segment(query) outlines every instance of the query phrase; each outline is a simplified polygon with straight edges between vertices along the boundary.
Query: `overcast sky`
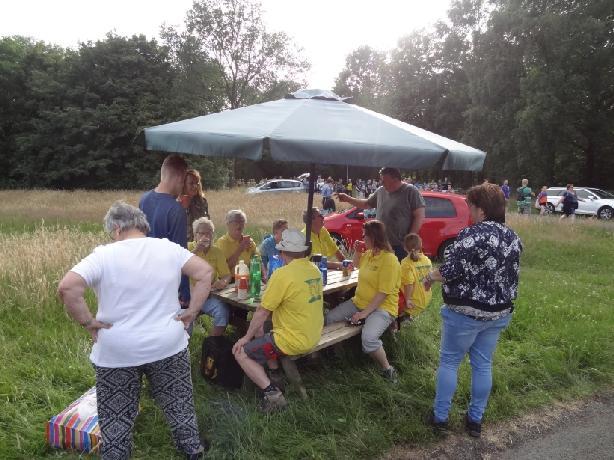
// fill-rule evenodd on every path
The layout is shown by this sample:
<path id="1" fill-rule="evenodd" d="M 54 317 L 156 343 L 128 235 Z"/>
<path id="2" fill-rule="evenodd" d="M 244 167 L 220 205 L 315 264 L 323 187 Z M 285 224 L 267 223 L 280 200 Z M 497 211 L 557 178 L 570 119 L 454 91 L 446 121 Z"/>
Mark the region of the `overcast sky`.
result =
<path id="1" fill-rule="evenodd" d="M 437 20 L 445 17 L 450 0 L 313 0 L 301 2 L 290 0 L 262 0 L 265 24 L 273 31 L 286 31 L 304 51 L 304 56 L 313 64 L 307 78 L 310 88 L 331 89 L 337 76 L 344 66 L 346 55 L 363 44 L 381 50 L 387 50 L 395 46 L 399 38 L 413 31 L 431 27 Z M 182 26 L 186 11 L 192 6 L 192 0 L 16 0 L 3 0 L 0 16 L 0 35 L 23 35 L 67 47 L 75 47 L 79 42 L 100 39 L 111 30 L 120 35 L 144 34 L 149 37 L 157 37 L 161 24 Z"/>

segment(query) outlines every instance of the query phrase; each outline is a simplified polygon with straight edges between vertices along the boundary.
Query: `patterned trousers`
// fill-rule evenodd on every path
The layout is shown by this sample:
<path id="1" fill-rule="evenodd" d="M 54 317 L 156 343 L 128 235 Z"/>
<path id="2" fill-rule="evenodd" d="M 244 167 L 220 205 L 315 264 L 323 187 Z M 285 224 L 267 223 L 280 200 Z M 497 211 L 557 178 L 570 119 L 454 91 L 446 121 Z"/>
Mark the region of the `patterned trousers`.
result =
<path id="1" fill-rule="evenodd" d="M 152 396 L 163 412 L 169 424 L 178 450 L 190 454 L 202 451 L 194 406 L 190 364 L 188 350 L 184 350 L 167 358 L 140 366 L 123 368 L 111 368 L 95 366 L 98 415 L 102 438 L 101 455 L 103 460 L 122 460 L 130 458 L 132 447 L 132 433 L 138 410 L 142 376 L 144 373 L 149 382 Z"/>

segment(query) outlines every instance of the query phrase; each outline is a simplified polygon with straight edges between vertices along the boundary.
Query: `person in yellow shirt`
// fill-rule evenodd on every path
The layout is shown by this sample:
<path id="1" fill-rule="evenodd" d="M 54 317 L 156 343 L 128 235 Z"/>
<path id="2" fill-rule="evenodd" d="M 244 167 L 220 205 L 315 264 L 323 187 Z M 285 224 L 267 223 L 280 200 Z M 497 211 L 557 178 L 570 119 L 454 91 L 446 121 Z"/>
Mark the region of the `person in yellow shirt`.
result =
<path id="1" fill-rule="evenodd" d="M 432 290 L 426 291 L 423 282 L 432 268 L 431 260 L 422 252 L 422 241 L 419 235 L 411 232 L 404 237 L 404 247 L 408 254 L 401 262 L 401 289 L 405 302 L 404 309 L 399 304 L 399 320 L 404 317 L 410 320 L 414 318 L 427 308 L 432 298 Z M 401 327 L 399 322 L 397 328 Z"/>
<path id="2" fill-rule="evenodd" d="M 251 236 L 243 234 L 247 218 L 245 213 L 241 210 L 229 210 L 226 216 L 227 233 L 218 239 L 215 244 L 223 253 L 226 259 L 230 273 L 234 278 L 234 270 L 239 260 L 244 260 L 247 265 L 254 254 L 257 254 L 257 247 Z"/>
<path id="3" fill-rule="evenodd" d="M 321 336 L 323 325 L 323 291 L 320 271 L 303 255 L 307 249 L 304 235 L 296 229 L 283 230 L 281 241 L 276 246 L 285 265 L 273 272 L 262 297 L 261 305 L 255 312 L 245 335 L 237 341 L 233 347 L 233 354 L 246 375 L 263 391 L 262 411 L 269 412 L 283 408 L 287 403 L 279 387 L 273 382 L 279 369 L 278 359 L 283 356 L 299 355 L 309 352 L 318 342 Z M 257 337 L 265 322 L 272 315 L 273 328 L 270 333 Z M 272 375 L 267 375 L 263 366 L 266 362 Z"/>
<path id="4" fill-rule="evenodd" d="M 324 218 L 317 207 L 312 207 L 311 212 L 303 211 L 303 221 L 306 225 L 311 218 L 311 237 L 312 247 L 311 254 L 320 254 L 327 257 L 328 261 L 327 265 L 329 269 L 342 269 L 341 263 L 345 258 L 343 254 L 339 249 L 327 229 L 323 227 L 324 222 Z M 306 226 L 301 232 L 306 235 Z M 336 258 L 337 262 L 330 260 Z"/>
<path id="5" fill-rule="evenodd" d="M 355 294 L 353 298 L 342 303 L 328 312 L 325 318 L 325 324 L 329 324 L 342 321 L 348 321 L 354 324 L 364 324 L 361 337 L 363 351 L 368 354 L 380 366 L 383 377 L 393 383 L 397 383 L 398 377 L 396 369 L 390 365 L 380 338 L 397 316 L 399 291 L 401 282 L 400 265 L 388 241 L 384 224 L 377 219 L 364 223 L 364 242 L 358 240 L 355 244 L 354 266 L 359 268 L 358 281 Z"/>
<path id="6" fill-rule="evenodd" d="M 213 222 L 205 217 L 201 217 L 193 222 L 192 226 L 193 228 L 194 240 L 188 243 L 188 250 L 206 261 L 213 268 L 211 290 L 215 291 L 226 288 L 232 278 L 224 255 L 221 250 L 213 245 L 215 228 Z M 213 327 L 209 335 L 212 336 L 222 336 L 228 324 L 230 310 L 229 306 L 217 298 L 213 297 L 208 297 L 202 306 L 201 312 L 211 317 L 213 321 Z"/>

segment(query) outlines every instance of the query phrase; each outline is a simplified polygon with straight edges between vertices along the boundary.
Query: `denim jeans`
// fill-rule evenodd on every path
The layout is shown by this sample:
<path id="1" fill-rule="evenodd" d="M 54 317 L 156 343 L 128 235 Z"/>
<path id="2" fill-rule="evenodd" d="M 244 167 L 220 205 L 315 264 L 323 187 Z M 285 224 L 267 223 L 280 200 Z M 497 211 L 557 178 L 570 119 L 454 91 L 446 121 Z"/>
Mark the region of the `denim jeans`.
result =
<path id="1" fill-rule="evenodd" d="M 437 374 L 436 393 L 433 411 L 436 421 L 446 421 L 457 384 L 457 374 L 458 368 L 465 355 L 469 353 L 470 364 L 472 369 L 471 384 L 471 397 L 468 412 L 469 418 L 475 422 L 481 422 L 488 400 L 492 385 L 492 356 L 496 347 L 501 331 L 507 327 L 511 319 L 511 313 L 495 321 L 480 321 L 450 310 L 445 305 L 441 307 L 442 327 L 442 333 L 440 355 L 440 362 Z"/>

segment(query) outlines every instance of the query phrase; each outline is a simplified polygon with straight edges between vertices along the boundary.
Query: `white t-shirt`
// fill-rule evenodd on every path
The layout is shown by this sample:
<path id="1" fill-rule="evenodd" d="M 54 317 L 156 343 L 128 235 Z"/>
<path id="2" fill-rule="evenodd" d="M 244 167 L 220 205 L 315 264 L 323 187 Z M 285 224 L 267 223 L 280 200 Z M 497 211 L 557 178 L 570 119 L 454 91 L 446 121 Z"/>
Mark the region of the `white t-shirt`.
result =
<path id="1" fill-rule="evenodd" d="M 95 292 L 98 299 L 97 320 L 112 324 L 112 328 L 99 330 L 97 342 L 93 346 L 89 359 L 97 366 L 115 368 L 137 366 L 167 358 L 186 348 L 188 344 L 188 335 L 182 322 L 174 320 L 180 308 L 178 294 L 182 267 L 194 255 L 184 248 L 166 239 L 148 238 L 132 238 L 97 247 L 71 270 L 80 275 Z"/>

